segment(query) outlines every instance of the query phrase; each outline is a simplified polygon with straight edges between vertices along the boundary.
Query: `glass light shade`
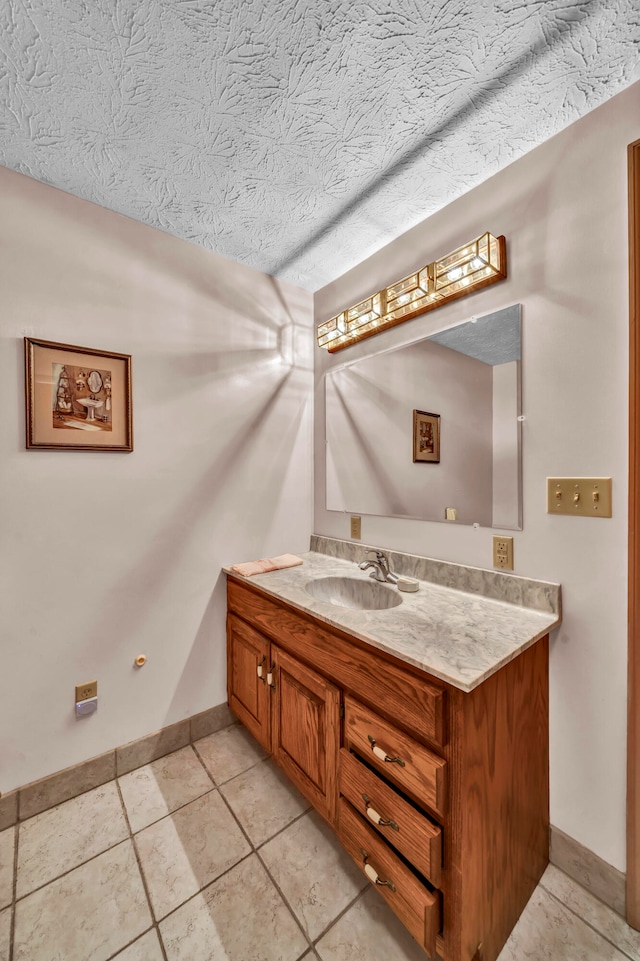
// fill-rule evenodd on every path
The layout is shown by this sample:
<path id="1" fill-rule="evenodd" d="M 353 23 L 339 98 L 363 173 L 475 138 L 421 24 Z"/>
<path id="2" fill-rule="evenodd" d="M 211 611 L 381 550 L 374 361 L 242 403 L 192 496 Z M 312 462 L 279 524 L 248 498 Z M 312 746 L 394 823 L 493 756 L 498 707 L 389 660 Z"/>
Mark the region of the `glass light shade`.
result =
<path id="1" fill-rule="evenodd" d="M 462 246 L 444 257 L 405 277 L 318 326 L 317 331 L 318 346 L 324 347 L 333 352 L 445 303 L 450 300 L 506 277 L 506 255 L 503 237 L 497 238 L 487 232 L 477 239 Z"/>
<path id="2" fill-rule="evenodd" d="M 446 297 L 474 288 L 479 282 L 485 282 L 487 278 L 501 275 L 500 246 L 497 239 L 489 233 L 485 233 L 480 238 L 457 249 L 435 263 L 435 292 Z"/>
<path id="3" fill-rule="evenodd" d="M 317 328 L 317 342 L 319 347 L 327 347 L 333 342 L 337 341 L 346 331 L 346 323 L 344 312 L 339 315 L 321 324 Z"/>
<path id="4" fill-rule="evenodd" d="M 355 327 L 359 327 L 371 321 L 378 320 L 382 315 L 382 290 L 351 308 L 346 311 L 346 318 L 347 330 L 351 330 Z"/>
<path id="5" fill-rule="evenodd" d="M 386 304 L 385 321 L 394 321 L 410 314 L 415 314 L 419 308 L 426 306 L 433 291 L 433 283 L 431 278 L 429 265 L 418 272 L 410 275 L 395 283 L 386 289 Z"/>

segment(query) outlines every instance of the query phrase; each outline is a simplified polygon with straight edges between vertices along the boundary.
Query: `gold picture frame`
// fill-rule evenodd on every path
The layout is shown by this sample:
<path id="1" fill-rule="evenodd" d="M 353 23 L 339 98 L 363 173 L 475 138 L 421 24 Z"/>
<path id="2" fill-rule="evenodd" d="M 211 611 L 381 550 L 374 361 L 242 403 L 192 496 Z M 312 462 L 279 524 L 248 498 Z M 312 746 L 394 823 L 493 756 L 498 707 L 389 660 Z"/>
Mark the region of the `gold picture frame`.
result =
<path id="1" fill-rule="evenodd" d="M 414 409 L 413 414 L 413 463 L 440 463 L 440 415 L 433 413 Z"/>
<path id="2" fill-rule="evenodd" d="M 131 355 L 25 337 L 26 449 L 133 451 Z"/>

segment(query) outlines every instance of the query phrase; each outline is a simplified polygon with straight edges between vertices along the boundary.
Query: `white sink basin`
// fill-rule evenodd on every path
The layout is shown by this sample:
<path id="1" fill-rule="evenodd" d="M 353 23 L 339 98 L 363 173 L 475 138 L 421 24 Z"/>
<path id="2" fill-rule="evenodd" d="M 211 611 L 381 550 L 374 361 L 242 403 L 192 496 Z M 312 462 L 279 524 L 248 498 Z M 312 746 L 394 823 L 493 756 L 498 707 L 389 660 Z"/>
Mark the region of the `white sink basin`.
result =
<path id="1" fill-rule="evenodd" d="M 381 610 L 393 608 L 401 604 L 403 599 L 396 589 L 376 581 L 347 576 L 329 576 L 311 581 L 305 586 L 305 590 L 315 599 L 327 602 L 339 607 L 361 610 Z"/>

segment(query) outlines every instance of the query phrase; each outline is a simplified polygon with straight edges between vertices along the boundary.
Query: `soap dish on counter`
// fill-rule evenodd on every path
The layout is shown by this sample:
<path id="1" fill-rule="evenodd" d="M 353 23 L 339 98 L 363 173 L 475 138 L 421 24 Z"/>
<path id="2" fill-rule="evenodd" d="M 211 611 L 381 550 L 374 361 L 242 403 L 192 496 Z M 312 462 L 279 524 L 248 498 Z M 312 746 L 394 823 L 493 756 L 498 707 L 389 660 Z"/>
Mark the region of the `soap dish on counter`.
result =
<path id="1" fill-rule="evenodd" d="M 398 577 L 397 586 L 400 591 L 407 592 L 417 592 L 419 588 L 419 582 L 417 579 L 401 576 Z"/>

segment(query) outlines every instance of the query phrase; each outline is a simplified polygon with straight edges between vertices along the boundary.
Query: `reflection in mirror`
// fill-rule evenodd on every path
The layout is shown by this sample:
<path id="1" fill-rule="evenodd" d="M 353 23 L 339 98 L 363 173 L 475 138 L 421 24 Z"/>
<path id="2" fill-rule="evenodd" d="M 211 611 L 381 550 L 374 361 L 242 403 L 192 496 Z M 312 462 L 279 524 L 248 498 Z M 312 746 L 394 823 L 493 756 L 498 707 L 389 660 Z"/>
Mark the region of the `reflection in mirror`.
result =
<path id="1" fill-rule="evenodd" d="M 326 373 L 327 509 L 358 513 L 445 521 L 511 529 L 521 528 L 521 444 L 520 402 L 521 305 L 515 305 L 438 333 L 422 341 L 367 357 Z M 440 462 L 413 462 L 414 410 L 432 412 L 439 416 Z"/>
<path id="2" fill-rule="evenodd" d="M 97 370 L 92 370 L 89 375 L 87 379 L 87 384 L 91 393 L 98 393 L 102 388 L 103 384 L 103 380 L 101 375 Z"/>

